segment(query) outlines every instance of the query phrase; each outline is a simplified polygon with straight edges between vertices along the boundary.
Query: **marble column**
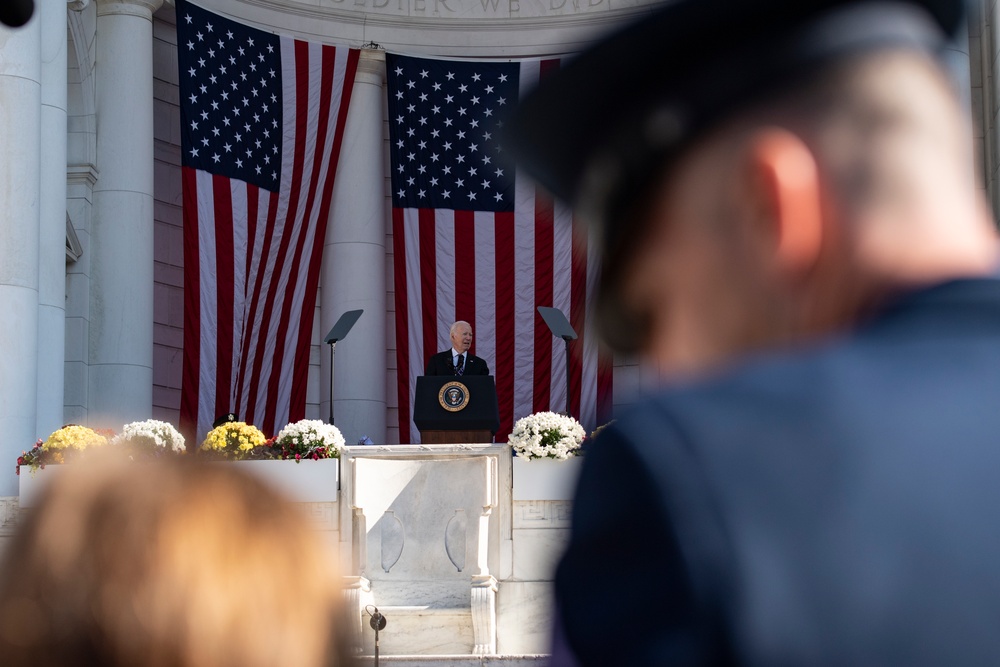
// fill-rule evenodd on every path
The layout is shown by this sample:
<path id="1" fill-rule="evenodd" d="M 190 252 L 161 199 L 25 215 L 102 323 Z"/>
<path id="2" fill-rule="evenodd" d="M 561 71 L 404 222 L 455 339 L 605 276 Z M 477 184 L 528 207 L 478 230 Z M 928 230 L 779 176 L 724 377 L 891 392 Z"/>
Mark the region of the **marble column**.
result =
<path id="1" fill-rule="evenodd" d="M 152 17 L 162 0 L 98 0 L 96 38 L 96 162 L 100 175 L 94 188 L 92 212 L 89 377 L 89 419 L 92 424 L 118 428 L 125 422 L 150 417 L 152 406 L 153 310 L 153 112 Z"/>
<path id="2" fill-rule="evenodd" d="M 37 432 L 41 438 L 64 424 L 64 391 L 66 264 L 67 128 L 67 5 L 63 2 L 48 1 L 36 4 L 41 35 L 41 161 L 40 186 L 44 195 L 40 200 L 38 340 Z"/>
<path id="3" fill-rule="evenodd" d="M 324 247 L 321 293 L 321 332 L 324 337 L 344 312 L 363 308 L 364 313 L 344 341 L 337 344 L 335 359 L 334 419 L 350 445 L 366 434 L 374 443 L 384 443 L 386 438 L 386 227 L 383 115 L 384 52 L 365 49 L 361 54 L 351 100 L 333 195 L 333 208 Z M 321 357 L 322 388 L 320 413 L 326 421 L 329 417 L 329 346 L 325 345 Z"/>
<path id="4" fill-rule="evenodd" d="M 36 410 L 38 339 L 39 235 L 40 200 L 41 34 L 38 13 L 25 26 L 15 29 L 0 26 L 0 121 L 4 149 L 0 167 L 0 262 L 0 309 L 6 326 L 0 327 L 0 434 L 0 497 L 17 495 L 17 483 L 13 463 L 18 454 L 32 445 L 36 437 Z"/>
<path id="5" fill-rule="evenodd" d="M 962 108 L 969 114 L 971 107 L 971 63 L 970 32 L 967 20 L 959 28 L 955 37 L 945 49 L 944 57 L 956 88 Z"/>

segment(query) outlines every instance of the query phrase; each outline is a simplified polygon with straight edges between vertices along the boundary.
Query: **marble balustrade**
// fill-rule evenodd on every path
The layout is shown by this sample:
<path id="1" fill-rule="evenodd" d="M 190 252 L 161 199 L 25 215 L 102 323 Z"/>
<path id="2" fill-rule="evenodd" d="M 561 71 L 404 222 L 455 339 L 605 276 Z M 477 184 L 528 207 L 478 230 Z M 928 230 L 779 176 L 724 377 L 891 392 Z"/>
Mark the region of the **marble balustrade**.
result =
<path id="1" fill-rule="evenodd" d="M 297 502 L 330 549 L 331 561 L 344 577 L 348 607 L 353 610 L 353 636 L 356 652 L 372 653 L 373 637 L 364 608 L 377 605 L 389 622 L 380 637 L 381 655 L 526 655 L 547 653 L 551 612 L 551 584 L 555 567 L 568 535 L 571 505 L 567 499 L 514 500 L 512 456 L 507 445 L 480 444 L 472 445 L 404 445 L 347 447 L 340 462 L 340 491 L 333 502 Z M 17 497 L 0 498 L 0 553 L 15 528 L 19 516 L 32 510 L 19 508 Z"/>

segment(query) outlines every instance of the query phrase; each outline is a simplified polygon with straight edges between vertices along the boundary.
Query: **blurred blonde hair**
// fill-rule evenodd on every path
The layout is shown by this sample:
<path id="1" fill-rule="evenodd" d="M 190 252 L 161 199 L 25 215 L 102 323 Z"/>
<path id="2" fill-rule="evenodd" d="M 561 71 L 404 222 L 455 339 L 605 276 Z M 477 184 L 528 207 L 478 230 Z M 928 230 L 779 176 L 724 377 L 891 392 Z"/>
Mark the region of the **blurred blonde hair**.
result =
<path id="1" fill-rule="evenodd" d="M 36 665 L 144 665 L 150 667 L 246 667 L 288 665 L 310 667 L 333 664 L 337 642 L 334 622 L 338 593 L 334 569 L 303 515 L 264 484 L 222 465 L 169 462 L 149 464 L 114 461 L 102 466 L 79 464 L 62 472 L 13 538 L 0 574 L 0 656 L 5 667 Z"/>

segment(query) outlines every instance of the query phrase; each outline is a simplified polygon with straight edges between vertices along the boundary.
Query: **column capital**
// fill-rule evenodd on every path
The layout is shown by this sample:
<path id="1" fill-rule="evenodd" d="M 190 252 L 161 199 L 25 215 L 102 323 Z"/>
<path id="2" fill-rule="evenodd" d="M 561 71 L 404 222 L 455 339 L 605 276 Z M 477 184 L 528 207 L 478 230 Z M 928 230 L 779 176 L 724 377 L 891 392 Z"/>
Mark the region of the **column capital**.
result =
<path id="1" fill-rule="evenodd" d="M 92 0 L 67 0 L 67 8 L 72 11 L 80 12 L 87 8 L 90 4 Z"/>
<path id="2" fill-rule="evenodd" d="M 96 0 L 98 16 L 117 15 L 129 15 L 147 19 L 151 19 L 152 15 L 162 4 L 164 0 Z"/>
<path id="3" fill-rule="evenodd" d="M 385 51 L 381 49 L 361 49 L 357 69 L 356 80 L 374 84 L 381 87 L 385 80 Z"/>

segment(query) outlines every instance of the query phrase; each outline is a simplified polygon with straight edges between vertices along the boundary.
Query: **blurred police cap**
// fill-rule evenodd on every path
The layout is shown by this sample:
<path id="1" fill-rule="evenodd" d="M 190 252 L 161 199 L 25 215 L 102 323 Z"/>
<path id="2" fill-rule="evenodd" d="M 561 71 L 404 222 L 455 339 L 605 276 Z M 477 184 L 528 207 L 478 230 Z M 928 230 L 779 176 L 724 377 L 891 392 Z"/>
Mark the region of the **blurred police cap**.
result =
<path id="1" fill-rule="evenodd" d="M 965 18 L 963 0 L 679 0 L 663 4 L 659 9 L 583 52 L 526 96 L 507 125 L 507 143 L 523 167 L 561 199 L 578 204 L 585 186 L 592 187 L 590 173 L 612 180 L 634 160 L 652 152 L 667 153 L 728 113 L 831 59 L 854 52 L 890 46 L 918 48 L 934 53 L 943 48 Z"/>
<path id="2" fill-rule="evenodd" d="M 598 226 L 605 261 L 620 255 L 636 223 L 624 214 L 648 193 L 658 174 L 699 134 L 753 102 L 775 93 L 832 61 L 856 53 L 886 48 L 912 48 L 940 57 L 966 19 L 964 0 L 676 0 L 666 3 L 580 54 L 529 92 L 507 120 L 504 140 L 521 167 L 558 197 L 574 205 L 581 217 Z"/>

